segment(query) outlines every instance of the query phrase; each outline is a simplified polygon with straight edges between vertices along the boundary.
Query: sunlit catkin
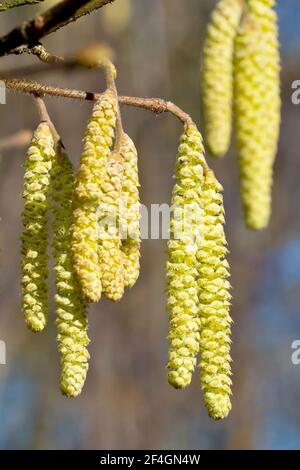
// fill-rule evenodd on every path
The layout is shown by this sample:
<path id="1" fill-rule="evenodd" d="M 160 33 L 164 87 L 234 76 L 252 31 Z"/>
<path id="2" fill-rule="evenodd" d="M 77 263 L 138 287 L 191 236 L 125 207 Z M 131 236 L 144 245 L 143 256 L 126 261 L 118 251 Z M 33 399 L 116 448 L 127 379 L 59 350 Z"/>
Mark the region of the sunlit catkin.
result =
<path id="1" fill-rule="evenodd" d="M 93 112 L 88 124 L 84 140 L 84 150 L 81 156 L 75 191 L 75 209 L 73 214 L 72 237 L 71 243 L 74 267 L 81 289 L 83 297 L 90 302 L 95 302 L 100 299 L 102 290 L 101 275 L 98 253 L 98 213 L 102 195 L 102 183 L 106 177 L 106 168 L 107 160 L 110 154 L 114 136 L 114 130 L 116 121 L 117 105 L 115 96 L 108 90 L 94 106 Z"/>
<path id="2" fill-rule="evenodd" d="M 140 208 L 139 189 L 138 160 L 137 151 L 133 142 L 127 134 L 124 134 L 121 141 L 120 153 L 123 159 L 124 170 L 122 192 L 122 200 L 125 217 L 124 237 L 122 241 L 122 249 L 124 261 L 124 283 L 125 287 L 132 287 L 138 279 L 140 268 Z"/>
<path id="3" fill-rule="evenodd" d="M 24 201 L 24 207 L 22 215 L 23 229 L 21 240 L 22 296 L 22 306 L 25 320 L 29 328 L 36 333 L 43 330 L 46 324 L 48 308 L 48 289 L 47 280 L 48 276 L 47 263 L 48 259 L 47 250 L 47 241 L 48 233 L 47 222 L 49 205 L 48 200 L 51 170 L 55 153 L 53 137 L 49 125 L 42 121 L 35 131 L 28 151 L 25 164 L 24 187 L 23 197 Z"/>
<path id="4" fill-rule="evenodd" d="M 223 156 L 228 150 L 230 144 L 232 123 L 233 79 L 233 57 L 234 41 L 240 21 L 243 7 L 243 0 L 219 0 L 219 2 L 213 11 L 207 31 L 204 44 L 201 85 L 202 89 L 202 103 L 205 132 L 205 143 L 211 154 L 215 156 Z"/>
<path id="5" fill-rule="evenodd" d="M 194 125 L 188 125 L 182 135 L 177 157 L 176 170 L 176 180 L 173 190 L 172 197 L 171 238 L 168 243 L 167 282 L 167 305 L 169 317 L 169 345 L 168 378 L 170 384 L 176 388 L 183 388 L 189 385 L 196 365 L 196 358 L 199 348 L 199 329 L 200 323 L 198 309 L 197 262 L 197 250 L 202 238 L 203 213 L 202 204 L 202 196 L 204 153 L 201 135 Z"/>
<path id="6" fill-rule="evenodd" d="M 240 169 L 241 188 L 246 224 L 250 229 L 264 229 L 268 224 L 271 211 L 271 201 L 273 164 L 277 149 L 280 123 L 280 63 L 276 12 L 272 8 L 275 0 L 248 0 L 247 11 L 236 39 L 235 58 L 234 62 L 235 72 L 235 115 L 238 153 Z"/>
<path id="7" fill-rule="evenodd" d="M 72 260 L 70 248 L 72 213 L 74 190 L 74 181 L 72 164 L 58 143 L 53 173 L 53 178 L 51 188 L 51 202 L 53 214 L 53 249 L 55 262 L 56 282 L 57 293 L 55 297 L 57 317 L 56 321 L 58 332 L 58 346 L 61 356 L 61 377 L 60 384 L 62 393 L 70 397 L 75 397 L 81 393 L 87 375 L 89 355 L 87 348 L 89 341 L 87 333 L 88 325 L 85 302 L 81 298 L 78 284 L 73 271 Z"/>
<path id="8" fill-rule="evenodd" d="M 230 330 L 231 320 L 229 312 L 230 302 L 229 266 L 226 258 L 227 250 L 224 229 L 224 214 L 222 188 L 211 170 L 207 170 L 203 190 L 204 212 L 204 239 L 197 254 L 198 263 L 199 313 L 201 325 L 200 340 L 200 350 L 201 384 L 204 394 L 204 401 L 210 416 L 214 419 L 221 419 L 227 416 L 231 408 L 230 397 L 231 393 L 230 342 Z"/>
<path id="9" fill-rule="evenodd" d="M 122 158 L 119 152 L 115 151 L 108 158 L 106 171 L 107 173 L 102 185 L 103 193 L 101 203 L 99 207 L 99 260 L 102 279 L 102 286 L 103 292 L 107 298 L 114 301 L 118 301 L 122 298 L 124 291 L 124 280 L 123 257 L 121 249 L 121 240 L 119 230 L 119 212 L 121 196 L 123 176 L 123 163 Z"/>

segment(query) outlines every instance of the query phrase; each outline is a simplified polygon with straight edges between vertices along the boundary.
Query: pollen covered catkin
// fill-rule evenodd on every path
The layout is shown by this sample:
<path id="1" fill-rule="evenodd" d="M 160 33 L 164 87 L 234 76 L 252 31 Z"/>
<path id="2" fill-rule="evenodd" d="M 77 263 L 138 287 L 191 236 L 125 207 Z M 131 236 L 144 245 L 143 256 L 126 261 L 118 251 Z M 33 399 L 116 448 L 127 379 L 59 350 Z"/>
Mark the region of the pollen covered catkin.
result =
<path id="1" fill-rule="evenodd" d="M 208 27 L 204 44 L 202 72 L 201 78 L 202 96 L 202 104 L 205 132 L 205 143 L 211 154 L 215 156 L 224 156 L 228 150 L 230 144 L 232 123 L 233 79 L 233 59 L 234 41 L 241 18 L 243 6 L 243 0 L 220 0 L 212 14 Z"/>
<path id="2" fill-rule="evenodd" d="M 234 64 L 235 76 L 235 118 L 239 164 L 240 168 L 241 190 L 246 223 L 249 228 L 258 230 L 265 228 L 268 224 L 271 212 L 271 206 L 273 171 L 273 164 L 277 150 L 280 122 L 280 62 L 276 11 L 272 8 L 275 0 L 248 0 L 246 12 L 236 39 Z"/>
<path id="3" fill-rule="evenodd" d="M 24 187 L 23 197 L 24 201 L 24 207 L 22 215 L 23 229 L 21 240 L 22 295 L 22 306 L 25 320 L 29 328 L 36 333 L 43 330 L 47 322 L 48 306 L 48 287 L 47 283 L 48 273 L 47 264 L 48 260 L 47 247 L 48 230 L 47 226 L 48 212 L 49 207 L 48 198 L 53 159 L 55 155 L 54 142 L 51 131 L 47 123 L 41 122 L 35 131 L 28 151 L 25 164 Z"/>
<path id="4" fill-rule="evenodd" d="M 102 279 L 102 286 L 103 292 L 108 299 L 115 301 L 120 300 L 124 293 L 124 280 L 123 257 L 121 249 L 121 241 L 119 231 L 119 208 L 122 188 L 123 174 L 123 163 L 121 155 L 117 151 L 113 151 L 109 157 L 107 163 L 106 171 L 107 173 L 102 185 L 103 193 L 101 203 L 99 207 L 99 260 Z"/>
<path id="5" fill-rule="evenodd" d="M 172 206 L 173 214 L 170 221 L 171 237 L 168 244 L 167 279 L 167 306 L 169 317 L 169 345 L 168 378 L 170 384 L 176 388 L 184 388 L 189 385 L 196 365 L 196 357 L 199 350 L 199 333 L 200 321 L 198 311 L 197 261 L 197 251 L 202 238 L 203 213 L 202 204 L 203 166 L 205 165 L 203 144 L 201 136 L 195 125 L 189 125 L 182 136 L 177 156 L 176 171 L 176 180 L 172 195 Z"/>
<path id="6" fill-rule="evenodd" d="M 90 302 L 95 302 L 100 299 L 102 290 L 101 275 L 98 253 L 98 215 L 102 194 L 102 183 L 106 177 L 106 166 L 113 142 L 114 136 L 114 130 L 116 122 L 117 106 L 116 97 L 108 90 L 94 106 L 93 112 L 88 124 L 84 140 L 84 149 L 80 161 L 80 168 L 76 179 L 75 198 L 75 206 L 73 217 L 71 245 L 75 272 L 80 285 L 83 297 Z"/>
<path id="7" fill-rule="evenodd" d="M 140 269 L 140 245 L 141 241 L 140 228 L 140 207 L 139 188 L 138 161 L 137 150 L 131 138 L 125 133 L 122 138 L 120 149 L 120 153 L 123 159 L 124 171 L 122 193 L 122 200 L 124 204 L 124 210 L 126 218 L 124 239 L 122 241 L 122 249 L 124 261 L 124 286 L 130 288 L 135 284 L 138 278 Z"/>
<path id="8" fill-rule="evenodd" d="M 204 211 L 204 239 L 198 251 L 197 256 L 198 263 L 199 313 L 201 325 L 200 340 L 200 368 L 201 384 L 204 394 L 204 401 L 210 416 L 214 419 L 221 419 L 227 416 L 231 408 L 230 396 L 231 392 L 230 344 L 231 320 L 229 312 L 230 302 L 229 266 L 226 257 L 227 251 L 224 229 L 224 214 L 222 188 L 210 169 L 206 173 L 203 189 Z"/>
<path id="9" fill-rule="evenodd" d="M 61 376 L 60 385 L 62 393 L 69 397 L 75 397 L 81 393 L 87 375 L 89 355 L 87 348 L 89 341 L 87 332 L 88 324 L 85 301 L 81 298 L 78 284 L 73 271 L 72 260 L 70 249 L 70 229 L 72 221 L 72 214 L 74 190 L 74 178 L 72 165 L 60 144 L 57 144 L 57 150 L 53 173 L 53 178 L 51 188 L 51 202 L 53 214 L 53 249 L 55 262 L 56 282 L 57 293 L 55 297 L 57 318 L 56 323 L 58 331 L 58 346 L 61 356 Z"/>

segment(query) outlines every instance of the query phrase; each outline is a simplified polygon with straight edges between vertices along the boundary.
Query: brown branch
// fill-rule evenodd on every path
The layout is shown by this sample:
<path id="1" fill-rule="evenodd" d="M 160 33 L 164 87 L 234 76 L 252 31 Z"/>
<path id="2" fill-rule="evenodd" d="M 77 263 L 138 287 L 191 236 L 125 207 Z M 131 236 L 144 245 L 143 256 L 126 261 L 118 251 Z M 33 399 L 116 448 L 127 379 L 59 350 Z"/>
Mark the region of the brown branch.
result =
<path id="1" fill-rule="evenodd" d="M 0 56 L 7 54 L 25 44 L 34 45 L 42 38 L 64 26 L 93 11 L 100 8 L 109 3 L 111 3 L 115 0 L 64 0 L 33 19 L 29 21 L 25 21 L 17 27 L 4 36 L 0 38 Z"/>
<path id="2" fill-rule="evenodd" d="M 47 95 L 75 99 L 93 101 L 97 100 L 103 95 L 100 93 L 86 92 L 86 91 L 64 88 L 55 87 L 38 83 L 38 82 L 19 79 L 0 78 L 5 84 L 7 89 L 40 96 Z M 160 98 L 145 98 L 125 96 L 118 96 L 119 103 L 122 105 L 137 107 L 149 110 L 156 114 L 159 114 L 169 112 L 178 118 L 179 120 L 185 124 L 192 124 L 193 122 L 191 117 L 179 107 L 170 101 L 166 101 Z"/>

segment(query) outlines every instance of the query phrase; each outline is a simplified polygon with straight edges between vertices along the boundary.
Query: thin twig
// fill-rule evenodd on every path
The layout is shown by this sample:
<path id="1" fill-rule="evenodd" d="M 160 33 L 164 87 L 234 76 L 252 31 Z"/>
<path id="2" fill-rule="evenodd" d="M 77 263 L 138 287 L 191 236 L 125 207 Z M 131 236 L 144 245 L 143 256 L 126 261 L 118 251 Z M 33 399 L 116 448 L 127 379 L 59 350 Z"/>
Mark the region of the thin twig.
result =
<path id="1" fill-rule="evenodd" d="M 47 95 L 82 100 L 95 101 L 101 98 L 102 94 L 66 88 L 62 88 L 41 84 L 37 82 L 18 79 L 0 78 L 5 84 L 7 89 L 40 96 Z M 170 101 L 166 101 L 160 98 L 145 98 L 126 96 L 118 96 L 119 103 L 123 105 L 141 108 L 149 110 L 156 114 L 170 112 L 185 124 L 192 124 L 193 122 L 191 117 L 179 107 Z"/>
<path id="2" fill-rule="evenodd" d="M 34 45 L 38 43 L 40 39 L 87 14 L 108 4 L 113 2 L 115 0 L 65 0 L 60 2 L 42 14 L 38 15 L 30 21 L 25 21 L 8 33 L 0 38 L 0 56 L 7 54 L 23 45 Z"/>

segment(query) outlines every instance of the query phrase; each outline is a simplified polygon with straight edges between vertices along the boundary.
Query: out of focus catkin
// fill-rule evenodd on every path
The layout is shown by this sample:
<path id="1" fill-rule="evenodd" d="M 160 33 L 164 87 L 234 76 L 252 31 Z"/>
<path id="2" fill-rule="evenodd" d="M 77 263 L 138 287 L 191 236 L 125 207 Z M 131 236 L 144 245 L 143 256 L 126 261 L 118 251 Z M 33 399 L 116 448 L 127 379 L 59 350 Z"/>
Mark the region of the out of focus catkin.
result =
<path id="1" fill-rule="evenodd" d="M 81 289 L 83 297 L 90 302 L 95 302 L 100 299 L 102 290 L 101 273 L 98 252 L 98 213 L 103 191 L 101 183 L 106 179 L 106 166 L 113 142 L 117 110 L 116 96 L 108 90 L 94 106 L 92 115 L 88 124 L 84 140 L 84 149 L 80 161 L 80 168 L 77 177 L 75 192 L 75 209 L 73 214 L 72 237 L 71 243 L 74 267 Z"/>
<path id="2" fill-rule="evenodd" d="M 89 355 L 87 348 L 89 341 L 87 333 L 88 325 L 85 301 L 81 298 L 79 286 L 73 271 L 71 251 L 70 252 L 72 214 L 74 190 L 73 166 L 58 142 L 53 172 L 53 178 L 51 186 L 51 203 L 53 214 L 53 252 L 55 261 L 56 287 L 57 292 L 55 297 L 57 317 L 56 321 L 58 332 L 58 346 L 61 356 L 61 379 L 60 384 L 62 393 L 70 397 L 75 397 L 81 393 L 87 375 Z"/>
<path id="3" fill-rule="evenodd" d="M 207 147 L 211 154 L 215 156 L 224 156 L 230 145 L 232 122 L 233 80 L 233 59 L 234 41 L 241 18 L 243 7 L 243 0 L 220 0 L 212 14 L 208 27 L 204 44 L 203 59 L 201 78 L 203 115 L 205 131 L 204 136 Z"/>
<path id="4" fill-rule="evenodd" d="M 198 310 L 197 259 L 197 251 L 202 239 L 202 219 L 203 215 L 202 202 L 203 168 L 205 164 L 203 146 L 201 136 L 195 125 L 188 125 L 182 135 L 177 157 L 176 170 L 176 180 L 172 195 L 172 203 L 173 215 L 171 219 L 171 238 L 168 243 L 167 282 L 167 306 L 169 317 L 169 345 L 168 378 L 170 384 L 177 388 L 183 388 L 189 385 L 196 365 L 196 357 L 199 350 L 199 334 L 200 322 Z"/>
<path id="5" fill-rule="evenodd" d="M 29 328 L 36 333 L 43 330 L 46 324 L 48 311 L 48 287 L 47 283 L 48 273 L 47 265 L 48 259 L 47 249 L 48 229 L 47 224 L 49 204 L 48 197 L 53 160 L 55 155 L 54 142 L 50 128 L 47 123 L 41 122 L 35 131 L 27 154 L 25 163 L 24 190 L 23 194 L 24 202 L 24 207 L 22 215 L 23 229 L 21 240 L 22 296 L 22 306 L 25 320 Z"/>
<path id="6" fill-rule="evenodd" d="M 203 188 L 204 216 L 204 237 L 197 254 L 198 265 L 199 315 L 201 324 L 200 337 L 200 350 L 201 384 L 204 395 L 204 401 L 210 416 L 215 419 L 226 418 L 231 408 L 230 397 L 231 393 L 230 342 L 230 328 L 231 320 L 229 312 L 230 302 L 229 266 L 226 258 L 227 246 L 224 230 L 224 212 L 222 192 L 222 188 L 211 170 L 206 170 Z"/>
<path id="7" fill-rule="evenodd" d="M 273 164 L 277 150 L 280 122 L 280 63 L 277 22 L 277 16 L 273 7 L 275 0 L 247 0 L 247 7 L 235 44 L 234 66 L 235 122 L 241 183 L 241 192 L 243 203 L 246 223 L 249 228 L 258 230 L 266 227 L 269 222 L 271 211 L 272 183 L 273 177 Z"/>

